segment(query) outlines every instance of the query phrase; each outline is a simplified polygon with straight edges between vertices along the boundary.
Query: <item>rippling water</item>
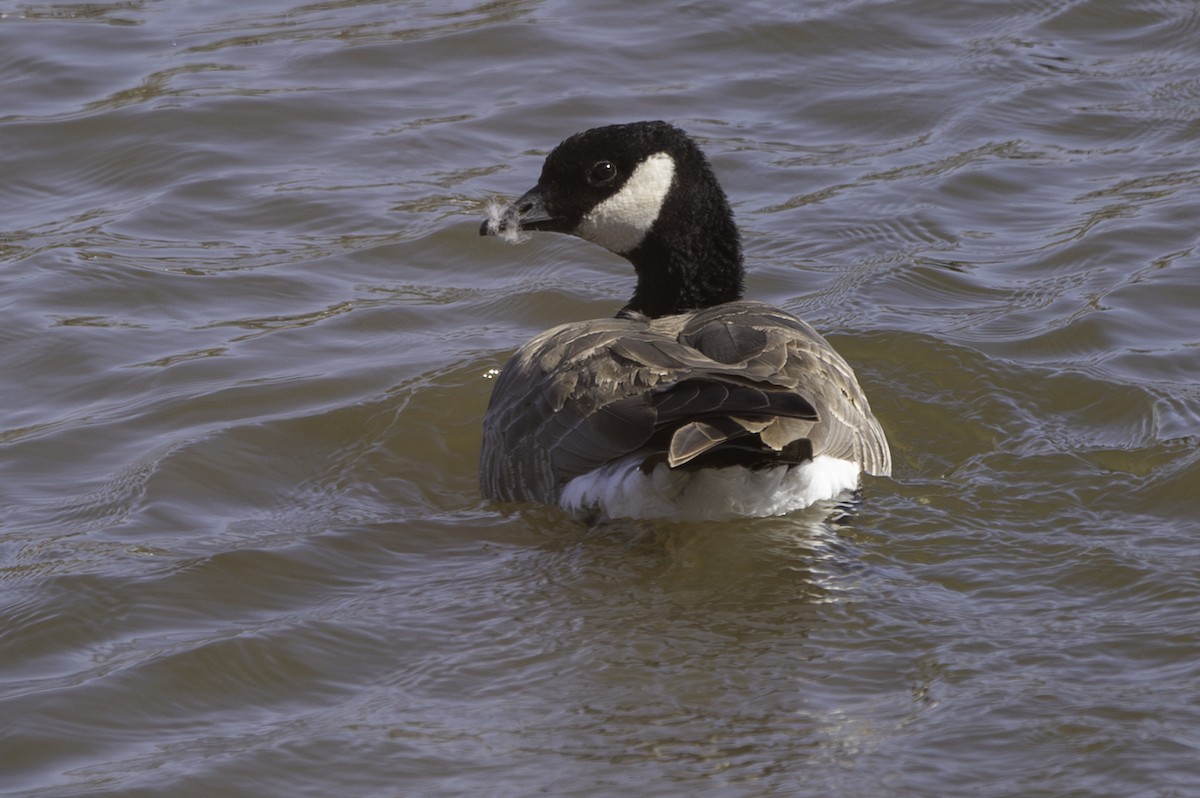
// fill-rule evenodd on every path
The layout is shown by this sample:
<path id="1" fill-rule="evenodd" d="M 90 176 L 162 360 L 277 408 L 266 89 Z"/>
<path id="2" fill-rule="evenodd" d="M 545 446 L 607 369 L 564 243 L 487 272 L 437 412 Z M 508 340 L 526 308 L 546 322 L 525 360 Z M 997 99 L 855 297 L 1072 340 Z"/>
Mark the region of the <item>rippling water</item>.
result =
<path id="1" fill-rule="evenodd" d="M 1200 252 L 1200 8 L 1192 0 L 695 2 L 664 6 L 627 2 L 182 2 L 13 3 L 0 12 L 0 793 L 17 796 L 533 795 L 1192 796 L 1200 753 L 1200 455 Z M 804 314 L 853 362 L 895 447 L 896 477 L 869 480 L 855 509 L 730 524 L 581 526 L 545 509 L 505 515 L 479 498 L 474 468 L 490 372 L 530 335 L 554 323 L 612 314 L 633 287 L 626 264 L 577 240 L 543 235 L 517 248 L 475 235 L 486 201 L 530 187 L 550 146 L 580 128 L 663 117 L 700 137 L 733 199 L 747 244 L 750 295 Z"/>

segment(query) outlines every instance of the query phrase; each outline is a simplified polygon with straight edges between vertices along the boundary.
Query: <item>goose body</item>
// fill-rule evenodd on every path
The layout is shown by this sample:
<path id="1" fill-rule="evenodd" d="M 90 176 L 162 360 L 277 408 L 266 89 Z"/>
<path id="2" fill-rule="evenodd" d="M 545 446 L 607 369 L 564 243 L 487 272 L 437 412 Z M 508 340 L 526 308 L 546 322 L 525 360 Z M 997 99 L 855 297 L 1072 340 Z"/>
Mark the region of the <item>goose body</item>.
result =
<path id="1" fill-rule="evenodd" d="M 600 127 L 568 138 L 548 156 L 538 185 L 484 224 L 480 233 L 506 235 L 518 230 L 549 230 L 582 236 L 632 261 L 639 280 L 632 300 L 613 318 L 563 324 L 538 335 L 513 355 L 496 382 L 484 422 L 480 475 L 483 495 L 494 500 L 557 505 L 577 516 L 591 518 L 668 518 L 690 520 L 786 514 L 857 488 L 860 471 L 886 476 L 892 469 L 887 441 L 849 365 L 809 324 L 778 308 L 743 299 L 740 239 L 724 194 L 699 148 L 680 130 L 660 121 Z"/>

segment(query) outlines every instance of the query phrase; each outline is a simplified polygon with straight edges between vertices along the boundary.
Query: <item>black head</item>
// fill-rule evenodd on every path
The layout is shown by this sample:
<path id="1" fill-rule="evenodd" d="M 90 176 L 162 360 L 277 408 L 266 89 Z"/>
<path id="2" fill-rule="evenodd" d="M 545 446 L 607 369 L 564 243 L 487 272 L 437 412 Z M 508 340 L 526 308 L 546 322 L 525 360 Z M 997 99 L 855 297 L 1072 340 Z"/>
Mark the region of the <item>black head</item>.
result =
<path id="1" fill-rule="evenodd" d="M 540 230 L 572 234 L 598 244 L 632 261 L 638 274 L 638 289 L 625 311 L 659 316 L 740 299 L 742 276 L 740 243 L 728 202 L 701 150 L 684 132 L 664 122 L 640 122 L 592 129 L 565 139 L 547 157 L 538 184 L 504 210 L 498 219 L 484 222 L 481 234 L 501 234 L 513 230 Z"/>

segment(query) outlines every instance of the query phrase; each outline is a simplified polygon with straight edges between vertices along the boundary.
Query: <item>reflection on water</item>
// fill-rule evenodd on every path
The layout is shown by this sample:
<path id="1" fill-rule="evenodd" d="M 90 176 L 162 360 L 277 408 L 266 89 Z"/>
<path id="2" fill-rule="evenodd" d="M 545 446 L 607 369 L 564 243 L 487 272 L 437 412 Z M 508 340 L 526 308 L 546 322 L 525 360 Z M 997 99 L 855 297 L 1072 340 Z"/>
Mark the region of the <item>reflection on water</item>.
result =
<path id="1" fill-rule="evenodd" d="M 623 0 L 429 4 L 408 1 L 272 3 L 19 3 L 0 12 L 2 218 L 0 255 L 0 764 L 6 795 L 552 794 L 557 795 L 1184 795 L 1193 786 L 1197 715 L 1179 691 L 1196 679 L 1200 652 L 1186 620 L 1200 612 L 1192 530 L 1200 510 L 1197 238 L 1200 9 L 1190 2 L 1042 5 L 869 2 L 697 4 L 652 14 Z M 853 506 L 730 524 L 579 524 L 546 509 L 513 510 L 484 503 L 475 484 L 480 422 L 495 372 L 518 344 L 555 323 L 611 315 L 632 288 L 626 264 L 578 241 L 546 236 L 508 248 L 476 235 L 488 201 L 535 175 L 548 148 L 576 129 L 639 118 L 669 118 L 701 140 L 734 201 L 749 257 L 749 294 L 808 317 L 854 365 L 894 446 L 896 478 L 868 480 Z"/>

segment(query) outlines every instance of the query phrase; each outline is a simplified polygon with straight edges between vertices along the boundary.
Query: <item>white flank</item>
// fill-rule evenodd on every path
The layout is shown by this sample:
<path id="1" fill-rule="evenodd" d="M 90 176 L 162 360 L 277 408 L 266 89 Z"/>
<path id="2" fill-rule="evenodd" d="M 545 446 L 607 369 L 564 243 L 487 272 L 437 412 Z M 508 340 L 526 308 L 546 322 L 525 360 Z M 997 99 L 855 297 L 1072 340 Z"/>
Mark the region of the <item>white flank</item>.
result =
<path id="1" fill-rule="evenodd" d="M 598 514 L 605 518 L 660 518 L 687 521 L 712 520 L 780 515 L 805 508 L 818 501 L 832 499 L 857 487 L 860 468 L 856 463 L 822 455 L 799 466 L 791 467 L 781 466 L 756 470 L 734 467 L 688 471 L 671 469 L 661 463 L 646 475 L 634 460 L 620 461 L 575 478 L 565 486 L 559 502 L 564 510 L 578 516 Z"/>
<path id="2" fill-rule="evenodd" d="M 618 254 L 628 253 L 640 244 L 657 218 L 671 186 L 675 170 L 674 160 L 668 153 L 661 152 L 649 156 L 637 166 L 620 190 L 584 216 L 575 234 Z"/>

